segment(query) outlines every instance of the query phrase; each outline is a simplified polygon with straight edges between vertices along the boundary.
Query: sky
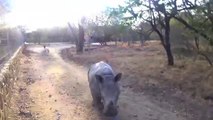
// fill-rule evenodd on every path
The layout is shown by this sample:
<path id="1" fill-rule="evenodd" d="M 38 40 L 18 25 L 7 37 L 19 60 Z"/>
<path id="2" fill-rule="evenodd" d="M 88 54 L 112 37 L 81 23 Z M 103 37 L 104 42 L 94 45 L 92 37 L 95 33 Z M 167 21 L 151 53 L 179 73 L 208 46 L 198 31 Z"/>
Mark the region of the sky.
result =
<path id="1" fill-rule="evenodd" d="M 76 24 L 82 16 L 84 16 L 88 17 L 93 16 L 103 11 L 108 7 L 115 7 L 119 4 L 123 2 L 123 0 L 10 0 L 11 4 L 11 9 L 10 13 L 7 14 L 5 18 L 7 23 L 11 26 L 23 25 L 24 26 L 31 30 L 35 30 L 39 28 L 49 28 L 57 26 L 63 26 L 67 25 L 67 22 L 75 23 Z"/>

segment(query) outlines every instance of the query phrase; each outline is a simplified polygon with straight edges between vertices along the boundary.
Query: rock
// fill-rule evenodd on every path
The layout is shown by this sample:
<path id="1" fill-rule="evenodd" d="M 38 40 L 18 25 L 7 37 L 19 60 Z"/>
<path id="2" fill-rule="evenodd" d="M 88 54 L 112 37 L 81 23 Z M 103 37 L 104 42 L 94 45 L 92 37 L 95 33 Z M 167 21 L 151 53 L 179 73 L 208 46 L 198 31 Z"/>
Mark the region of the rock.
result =
<path id="1" fill-rule="evenodd" d="M 30 118 L 28 117 L 32 117 L 32 115 L 30 111 L 20 111 L 19 114 L 20 116 L 24 116 Z"/>

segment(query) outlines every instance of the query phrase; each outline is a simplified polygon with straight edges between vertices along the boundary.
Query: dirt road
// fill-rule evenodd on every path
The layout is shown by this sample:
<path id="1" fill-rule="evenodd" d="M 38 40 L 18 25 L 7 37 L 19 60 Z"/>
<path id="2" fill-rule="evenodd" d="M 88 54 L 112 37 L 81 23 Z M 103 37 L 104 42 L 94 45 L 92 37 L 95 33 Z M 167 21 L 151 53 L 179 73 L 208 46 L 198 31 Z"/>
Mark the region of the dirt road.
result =
<path id="1" fill-rule="evenodd" d="M 23 117 L 20 119 L 30 119 L 43 120 L 101 120 L 112 119 L 110 118 L 104 118 L 96 109 L 92 107 L 91 101 L 92 101 L 88 85 L 87 76 L 87 69 L 72 62 L 67 62 L 61 58 L 60 54 L 60 50 L 64 48 L 70 46 L 58 45 L 52 45 L 48 47 L 50 52 L 46 55 L 43 51 L 43 46 L 32 46 L 31 44 L 28 48 L 30 55 L 22 58 L 22 63 L 21 68 L 23 79 L 27 83 L 26 89 L 30 101 L 27 108 L 32 115 Z M 166 106 L 160 105 L 160 103 L 154 102 L 147 97 L 141 93 L 135 93 L 131 92 L 128 88 L 121 88 L 121 95 L 119 101 L 119 112 L 118 119 L 121 120 L 182 120 L 189 119 L 180 114 L 176 111 L 171 109 L 168 105 Z M 22 102 L 26 100 L 24 96 L 23 98 Z"/>

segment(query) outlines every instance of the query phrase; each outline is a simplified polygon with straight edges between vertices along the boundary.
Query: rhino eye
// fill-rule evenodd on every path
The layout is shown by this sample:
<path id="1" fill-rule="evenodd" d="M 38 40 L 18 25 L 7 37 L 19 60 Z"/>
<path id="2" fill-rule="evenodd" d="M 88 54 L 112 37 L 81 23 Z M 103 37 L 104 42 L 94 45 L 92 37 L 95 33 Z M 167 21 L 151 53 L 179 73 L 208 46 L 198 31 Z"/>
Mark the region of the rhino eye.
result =
<path id="1" fill-rule="evenodd" d="M 103 83 L 103 77 L 99 75 L 95 75 L 96 79 L 101 83 Z"/>

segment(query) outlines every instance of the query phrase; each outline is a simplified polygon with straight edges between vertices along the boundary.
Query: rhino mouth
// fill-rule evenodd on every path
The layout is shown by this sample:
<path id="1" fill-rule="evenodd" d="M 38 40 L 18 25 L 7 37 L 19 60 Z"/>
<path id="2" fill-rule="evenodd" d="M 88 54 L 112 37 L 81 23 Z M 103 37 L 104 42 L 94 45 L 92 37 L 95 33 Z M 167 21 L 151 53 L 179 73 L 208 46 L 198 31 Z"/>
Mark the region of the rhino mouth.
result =
<path id="1" fill-rule="evenodd" d="M 107 109 L 104 109 L 103 112 L 105 116 L 111 116 L 109 117 L 116 116 L 118 113 L 118 111 L 116 107 L 111 107 Z"/>
<path id="2" fill-rule="evenodd" d="M 117 110 L 110 110 L 106 112 L 104 112 L 105 117 L 106 116 L 110 116 L 108 117 L 116 116 L 118 114 Z"/>

